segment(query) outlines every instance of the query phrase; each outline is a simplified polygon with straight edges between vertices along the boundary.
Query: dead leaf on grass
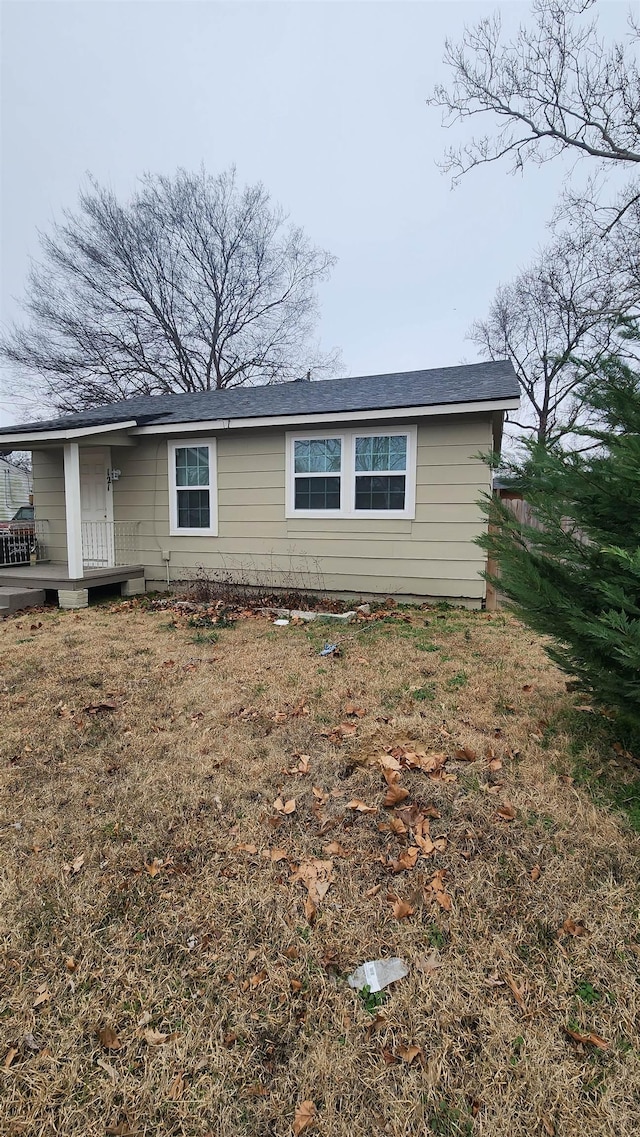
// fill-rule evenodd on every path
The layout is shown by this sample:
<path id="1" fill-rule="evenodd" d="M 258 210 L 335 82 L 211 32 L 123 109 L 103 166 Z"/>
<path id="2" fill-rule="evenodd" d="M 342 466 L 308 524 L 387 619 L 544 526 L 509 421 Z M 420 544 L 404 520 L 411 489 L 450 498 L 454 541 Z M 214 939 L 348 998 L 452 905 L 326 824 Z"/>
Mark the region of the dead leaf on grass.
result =
<path id="1" fill-rule="evenodd" d="M 604 1050 L 609 1048 L 609 1043 L 601 1037 L 593 1032 L 584 1033 L 572 1030 L 564 1026 L 565 1033 L 575 1041 L 584 1044 L 590 1044 Z"/>
<path id="2" fill-rule="evenodd" d="M 40 988 L 38 994 L 32 1005 L 33 1009 L 36 1009 L 50 1001 L 52 997 L 49 991 L 45 987 L 44 989 Z"/>
<path id="3" fill-rule="evenodd" d="M 423 1058 L 423 1051 L 419 1046 L 412 1045 L 398 1047 L 396 1052 L 398 1057 L 405 1063 L 410 1065 L 417 1057 Z"/>
<path id="4" fill-rule="evenodd" d="M 346 808 L 365 814 L 373 814 L 377 813 L 377 806 L 370 806 L 358 799 L 353 799 L 348 803 Z"/>
<path id="5" fill-rule="evenodd" d="M 83 708 L 84 712 L 93 715 L 104 712 L 116 711 L 116 703 L 104 701 L 106 702 L 100 702 L 92 703 Z"/>
<path id="6" fill-rule="evenodd" d="M 314 1125 L 318 1117 L 316 1106 L 312 1100 L 304 1100 L 296 1109 L 293 1124 L 293 1132 L 296 1137 L 304 1131 Z"/>
<path id="7" fill-rule="evenodd" d="M 294 798 L 285 801 L 280 796 L 274 801 L 273 805 L 274 809 L 281 814 L 289 815 L 296 811 L 296 799 Z"/>
<path id="8" fill-rule="evenodd" d="M 114 1030 L 108 1026 L 97 1029 L 97 1037 L 102 1047 L 107 1050 L 116 1050 L 121 1048 L 122 1044 Z"/>
<path id="9" fill-rule="evenodd" d="M 9 1069 L 19 1052 L 18 1048 L 12 1046 L 8 1051 L 4 1059 L 3 1066 L 4 1069 Z"/>
<path id="10" fill-rule="evenodd" d="M 79 854 L 72 862 L 63 864 L 64 872 L 68 875 L 75 875 L 81 871 L 85 861 L 85 854 Z"/>
<path id="11" fill-rule="evenodd" d="M 516 811 L 510 803 L 506 803 L 498 809 L 497 816 L 502 820 L 509 822 L 513 821 L 517 817 Z"/>
<path id="12" fill-rule="evenodd" d="M 329 856 L 338 856 L 342 858 L 350 857 L 350 853 L 338 842 L 333 841 L 323 848 L 323 852 Z"/>
<path id="13" fill-rule="evenodd" d="M 410 846 L 396 859 L 391 861 L 389 866 L 394 873 L 413 870 L 415 867 L 420 851 L 417 846 Z"/>
<path id="14" fill-rule="evenodd" d="M 466 746 L 455 750 L 454 755 L 456 759 L 471 762 L 477 761 L 478 756 L 477 752 L 469 747 Z"/>
<path id="15" fill-rule="evenodd" d="M 530 876 L 531 880 L 535 882 L 540 878 L 541 874 L 541 869 L 539 863 L 533 866 L 530 872 Z"/>
<path id="16" fill-rule="evenodd" d="M 183 1072 L 179 1071 L 175 1076 L 170 1085 L 166 1096 L 171 1100 L 177 1101 L 181 1099 L 186 1088 Z"/>
<path id="17" fill-rule="evenodd" d="M 366 710 L 363 708 L 356 705 L 352 702 L 348 702 L 345 707 L 345 715 L 349 716 L 362 717 L 366 715 Z"/>
<path id="18" fill-rule="evenodd" d="M 575 922 L 572 917 L 568 917 L 564 922 L 561 929 L 559 929 L 558 935 L 569 935 L 573 937 L 576 937 L 588 934 L 585 926 L 581 921 Z"/>
<path id="19" fill-rule="evenodd" d="M 434 974 L 438 969 L 442 967 L 442 963 L 438 952 L 434 951 L 429 956 L 423 955 L 417 956 L 414 961 L 414 966 L 422 973 L 428 975 Z"/>
<path id="20" fill-rule="evenodd" d="M 251 854 L 255 854 L 258 850 L 256 845 L 251 843 L 240 843 L 234 847 L 234 851 L 245 851 Z"/>
<path id="21" fill-rule="evenodd" d="M 273 864 L 278 863 L 284 859 L 286 859 L 288 855 L 286 849 L 279 847 L 277 848 L 273 848 L 267 851 L 266 854 Z"/>
<path id="22" fill-rule="evenodd" d="M 108 1075 L 111 1080 L 113 1085 L 115 1085 L 119 1079 L 119 1075 L 117 1070 L 102 1058 L 97 1059 L 97 1066 L 101 1068 Z"/>
<path id="23" fill-rule="evenodd" d="M 394 783 L 389 785 L 385 795 L 383 803 L 386 808 L 391 808 L 396 806 L 403 801 L 409 796 L 409 791 L 404 787 Z"/>
<path id="24" fill-rule="evenodd" d="M 166 1033 L 157 1030 L 153 1028 L 143 1030 L 143 1036 L 148 1045 L 155 1046 L 159 1046 L 176 1040 L 178 1036 L 178 1032 Z"/>
<path id="25" fill-rule="evenodd" d="M 413 906 L 406 901 L 401 900 L 401 899 L 393 894 L 389 894 L 388 899 L 392 905 L 392 912 L 395 918 L 399 920 L 405 919 L 415 914 L 415 910 Z"/>

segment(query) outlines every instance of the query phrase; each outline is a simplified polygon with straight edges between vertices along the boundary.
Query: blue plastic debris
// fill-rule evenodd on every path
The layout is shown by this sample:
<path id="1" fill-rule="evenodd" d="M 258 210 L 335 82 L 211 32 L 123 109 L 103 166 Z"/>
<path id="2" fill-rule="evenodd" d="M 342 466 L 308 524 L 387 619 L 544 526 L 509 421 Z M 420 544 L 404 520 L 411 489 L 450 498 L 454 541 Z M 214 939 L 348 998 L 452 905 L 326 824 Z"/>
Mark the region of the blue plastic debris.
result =
<path id="1" fill-rule="evenodd" d="M 338 651 L 338 644 L 325 643 L 325 645 L 320 652 L 320 656 L 328 656 L 334 654 Z"/>

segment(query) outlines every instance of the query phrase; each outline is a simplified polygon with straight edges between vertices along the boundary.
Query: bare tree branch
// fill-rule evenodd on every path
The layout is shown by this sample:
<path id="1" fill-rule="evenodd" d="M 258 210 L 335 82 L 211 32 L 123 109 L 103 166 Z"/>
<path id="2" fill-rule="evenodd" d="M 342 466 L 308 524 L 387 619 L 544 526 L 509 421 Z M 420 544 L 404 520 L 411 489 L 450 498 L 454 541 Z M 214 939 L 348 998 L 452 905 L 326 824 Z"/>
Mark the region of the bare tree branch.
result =
<path id="1" fill-rule="evenodd" d="M 472 139 L 469 144 L 446 150 L 443 169 L 453 173 L 455 180 L 478 165 L 510 157 L 513 171 L 519 170 L 528 159 L 541 164 L 566 151 L 593 158 L 604 166 L 619 162 L 633 167 L 640 162 L 640 74 L 634 47 L 640 40 L 639 25 L 630 18 L 628 42 L 605 46 L 598 33 L 597 21 L 586 17 L 596 0 L 533 0 L 533 25 L 520 27 L 515 39 L 504 43 L 499 15 L 484 19 L 472 27 L 467 27 L 459 45 L 446 40 L 444 58 L 452 73 L 450 86 L 437 85 L 428 103 L 443 108 L 443 126 L 484 115 L 493 120 L 494 132 Z M 640 190 L 636 182 L 630 197 Z"/>
<path id="2" fill-rule="evenodd" d="M 597 231 L 575 224 L 573 231 L 559 234 L 552 244 L 540 252 L 531 267 L 518 275 L 509 285 L 499 287 L 487 318 L 474 323 L 468 335 L 486 359 L 511 358 L 521 387 L 524 405 L 516 425 L 524 432 L 534 434 L 540 442 L 555 441 L 571 433 L 583 420 L 578 388 L 585 371 L 576 361 L 579 356 L 597 360 L 608 354 L 616 341 L 621 313 L 637 314 L 640 303 L 640 289 L 622 288 L 622 281 L 628 280 L 626 266 L 620 262 L 615 245 L 602 241 Z"/>
<path id="3" fill-rule="evenodd" d="M 75 410 L 141 394 L 196 391 L 293 379 L 311 368 L 316 374 L 334 370 L 338 354 L 322 355 L 312 343 L 317 316 L 317 285 L 327 277 L 335 258 L 311 245 L 300 228 L 291 226 L 260 184 L 239 189 L 233 169 L 217 177 L 180 170 L 174 177 L 146 175 L 132 199 L 126 205 L 93 180 L 80 195 L 78 212 L 67 211 L 50 235 L 41 235 L 42 260 L 31 268 L 24 306 L 29 319 L 25 326 L 13 326 L 0 343 L 0 354 L 60 410 Z"/>

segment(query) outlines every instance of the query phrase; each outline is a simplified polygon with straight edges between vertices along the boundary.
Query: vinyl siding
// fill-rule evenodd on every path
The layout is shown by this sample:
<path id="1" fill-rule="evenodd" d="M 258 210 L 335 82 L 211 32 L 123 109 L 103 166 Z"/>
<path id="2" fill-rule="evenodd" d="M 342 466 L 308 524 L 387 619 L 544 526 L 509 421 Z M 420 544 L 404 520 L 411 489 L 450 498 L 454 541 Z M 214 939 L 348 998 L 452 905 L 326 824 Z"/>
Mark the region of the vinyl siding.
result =
<path id="1" fill-rule="evenodd" d="M 137 562 L 144 564 L 147 581 L 163 583 L 167 571 L 161 552 L 170 550 L 170 576 L 175 581 L 192 575 L 200 568 L 262 586 L 334 590 L 354 596 L 379 593 L 400 596 L 445 597 L 479 603 L 484 594 L 484 553 L 472 542 L 486 524 L 476 501 L 490 487 L 490 472 L 475 455 L 492 449 L 491 416 L 469 415 L 418 423 L 415 519 L 285 519 L 285 435 L 283 430 L 237 431 L 217 435 L 219 532 L 217 537 L 169 536 L 169 506 L 167 437 L 139 437 L 136 447 L 112 447 L 112 462 L 122 473 L 114 488 L 114 520 L 139 522 Z M 47 519 L 50 560 L 66 561 L 63 457 L 61 448 L 34 452 L 34 495 L 37 520 Z"/>
<path id="2" fill-rule="evenodd" d="M 54 562 L 67 562 L 63 452 L 61 448 L 34 451 L 32 456 L 33 464 L 34 500 L 36 522 L 44 544 L 47 558 Z"/>
<path id="3" fill-rule="evenodd" d="M 4 460 L 0 459 L 0 520 L 11 520 L 19 508 L 29 504 L 31 488 L 31 480 L 27 471 L 21 469 Z"/>
<path id="4" fill-rule="evenodd" d="M 484 519 L 476 503 L 482 491 L 489 489 L 490 473 L 475 455 L 492 447 L 490 416 L 477 415 L 418 424 L 416 519 L 285 519 L 285 436 L 283 430 L 241 431 L 217 435 L 219 533 L 217 537 L 169 536 L 169 501 L 166 438 L 143 437 L 135 448 L 112 449 L 112 462 L 121 469 L 121 478 L 114 488 L 114 520 L 139 521 L 139 560 L 145 564 L 147 580 L 162 582 L 167 571 L 161 552 L 169 549 L 171 579 L 190 577 L 200 567 L 265 587 L 279 585 L 345 592 L 355 596 L 368 593 L 449 597 L 480 601 L 485 585 L 479 574 L 484 565 L 484 554 L 472 541 L 484 529 Z"/>

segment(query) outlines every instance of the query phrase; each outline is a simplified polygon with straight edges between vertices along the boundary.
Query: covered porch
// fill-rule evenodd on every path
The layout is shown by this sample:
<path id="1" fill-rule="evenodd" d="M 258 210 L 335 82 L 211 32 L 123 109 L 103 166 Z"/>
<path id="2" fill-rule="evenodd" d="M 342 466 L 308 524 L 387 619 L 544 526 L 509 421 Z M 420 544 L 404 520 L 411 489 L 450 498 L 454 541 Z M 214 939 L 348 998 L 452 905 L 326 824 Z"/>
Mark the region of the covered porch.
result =
<path id="1" fill-rule="evenodd" d="M 144 570 L 138 550 L 139 521 L 114 519 L 114 488 L 121 471 L 113 466 L 111 445 L 131 445 L 131 441 L 121 434 L 97 432 L 88 438 L 44 439 L 27 447 L 38 452 L 40 464 L 45 463 L 46 479 L 40 478 L 40 492 L 35 494 L 35 520 L 23 528 L 6 532 L 0 550 L 0 590 L 23 589 L 35 592 L 56 591 L 60 607 L 86 607 L 91 589 L 120 584 L 125 595 L 145 591 Z"/>

